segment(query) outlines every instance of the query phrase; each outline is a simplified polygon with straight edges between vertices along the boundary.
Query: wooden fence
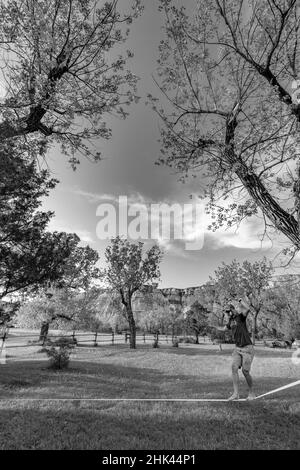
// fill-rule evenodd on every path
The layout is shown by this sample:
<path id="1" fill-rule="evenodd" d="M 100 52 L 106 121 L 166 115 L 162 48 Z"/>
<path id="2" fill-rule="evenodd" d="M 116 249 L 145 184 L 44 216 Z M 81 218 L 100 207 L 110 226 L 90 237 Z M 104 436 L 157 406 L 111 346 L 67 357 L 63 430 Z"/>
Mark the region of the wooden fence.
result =
<path id="1" fill-rule="evenodd" d="M 0 335 L 0 349 L 3 349 L 4 344 L 6 348 L 31 347 L 45 344 L 47 340 L 54 341 L 62 337 L 67 337 L 73 340 L 77 346 L 93 346 L 106 345 L 129 344 L 130 336 L 130 332 L 125 332 L 121 334 L 114 333 L 88 332 L 66 332 L 59 334 L 48 333 L 47 337 L 41 339 L 39 332 L 27 334 L 19 334 L 14 332 L 14 328 L 10 330 L 6 330 L 4 335 Z M 160 344 L 170 345 L 171 346 L 176 336 L 159 334 L 141 333 L 137 333 L 136 338 L 136 344 L 152 344 L 156 341 Z M 209 338 L 202 337 L 198 339 L 201 343 L 206 342 L 210 342 Z M 180 336 L 182 339 L 184 336 Z"/>

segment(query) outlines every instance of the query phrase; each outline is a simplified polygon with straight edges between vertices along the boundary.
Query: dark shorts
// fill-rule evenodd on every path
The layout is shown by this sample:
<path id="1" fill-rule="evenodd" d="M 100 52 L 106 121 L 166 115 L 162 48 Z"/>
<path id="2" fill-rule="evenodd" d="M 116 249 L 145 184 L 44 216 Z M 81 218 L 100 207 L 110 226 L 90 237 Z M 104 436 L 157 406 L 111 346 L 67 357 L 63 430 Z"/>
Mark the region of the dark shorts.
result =
<path id="1" fill-rule="evenodd" d="M 237 367 L 249 372 L 251 368 L 252 363 L 254 356 L 254 349 L 253 345 L 246 345 L 248 346 L 240 347 L 236 346 L 233 352 L 232 357 L 232 365 L 238 366 Z"/>

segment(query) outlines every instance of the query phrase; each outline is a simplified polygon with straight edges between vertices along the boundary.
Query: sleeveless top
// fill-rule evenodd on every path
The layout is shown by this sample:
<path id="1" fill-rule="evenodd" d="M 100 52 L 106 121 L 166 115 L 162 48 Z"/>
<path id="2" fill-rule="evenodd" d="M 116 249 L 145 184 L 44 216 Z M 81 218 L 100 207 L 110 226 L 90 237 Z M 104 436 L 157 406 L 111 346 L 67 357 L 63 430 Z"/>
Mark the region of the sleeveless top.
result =
<path id="1" fill-rule="evenodd" d="M 246 321 L 246 316 L 245 316 L 241 314 L 236 314 L 230 319 L 226 327 L 232 331 L 234 340 L 237 347 L 243 347 L 248 345 L 252 345 L 252 343 L 249 332 L 248 331 Z"/>

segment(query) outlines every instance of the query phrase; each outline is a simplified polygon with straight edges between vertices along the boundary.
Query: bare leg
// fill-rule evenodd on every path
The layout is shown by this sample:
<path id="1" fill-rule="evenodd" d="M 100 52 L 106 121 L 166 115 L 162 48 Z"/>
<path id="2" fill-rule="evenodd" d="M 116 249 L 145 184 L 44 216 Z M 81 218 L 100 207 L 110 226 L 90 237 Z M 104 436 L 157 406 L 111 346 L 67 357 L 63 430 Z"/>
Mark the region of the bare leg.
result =
<path id="1" fill-rule="evenodd" d="M 255 398 L 255 395 L 252 389 L 253 387 L 253 381 L 249 371 L 243 369 L 242 371 L 247 383 L 249 391 L 248 398 L 250 400 Z"/>
<path id="2" fill-rule="evenodd" d="M 235 364 L 233 364 L 232 367 L 232 374 L 233 386 L 234 390 L 232 395 L 230 396 L 228 400 L 232 400 L 239 399 L 239 381 L 238 370 L 238 366 Z"/>
<path id="3" fill-rule="evenodd" d="M 242 371 L 247 383 L 249 390 L 250 391 L 252 391 L 253 383 L 252 376 L 251 378 L 250 372 L 243 369 Z"/>

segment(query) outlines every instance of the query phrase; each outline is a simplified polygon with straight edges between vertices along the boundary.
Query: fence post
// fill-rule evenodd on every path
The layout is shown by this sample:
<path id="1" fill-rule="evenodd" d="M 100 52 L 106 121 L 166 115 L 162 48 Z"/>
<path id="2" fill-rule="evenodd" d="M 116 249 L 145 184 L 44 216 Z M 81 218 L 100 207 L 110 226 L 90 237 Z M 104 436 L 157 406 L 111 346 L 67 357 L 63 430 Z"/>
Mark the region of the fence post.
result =
<path id="1" fill-rule="evenodd" d="M 114 332 L 112 332 L 112 345 L 114 345 Z"/>
<path id="2" fill-rule="evenodd" d="M 146 341 L 146 337 L 144 336 L 146 336 L 144 331 L 143 336 L 143 340 L 144 344 Z"/>
<path id="3" fill-rule="evenodd" d="M 97 347 L 98 346 L 97 341 L 98 331 L 96 331 L 95 334 L 94 343 L 94 347 Z"/>
<path id="4" fill-rule="evenodd" d="M 0 364 L 6 364 L 6 349 L 5 342 L 8 335 L 8 332 L 9 328 L 5 328 L 4 331 L 2 339 L 2 343 L 0 351 Z"/>
<path id="5" fill-rule="evenodd" d="M 125 343 L 127 343 L 128 337 L 127 336 L 127 332 L 125 332 Z"/>

